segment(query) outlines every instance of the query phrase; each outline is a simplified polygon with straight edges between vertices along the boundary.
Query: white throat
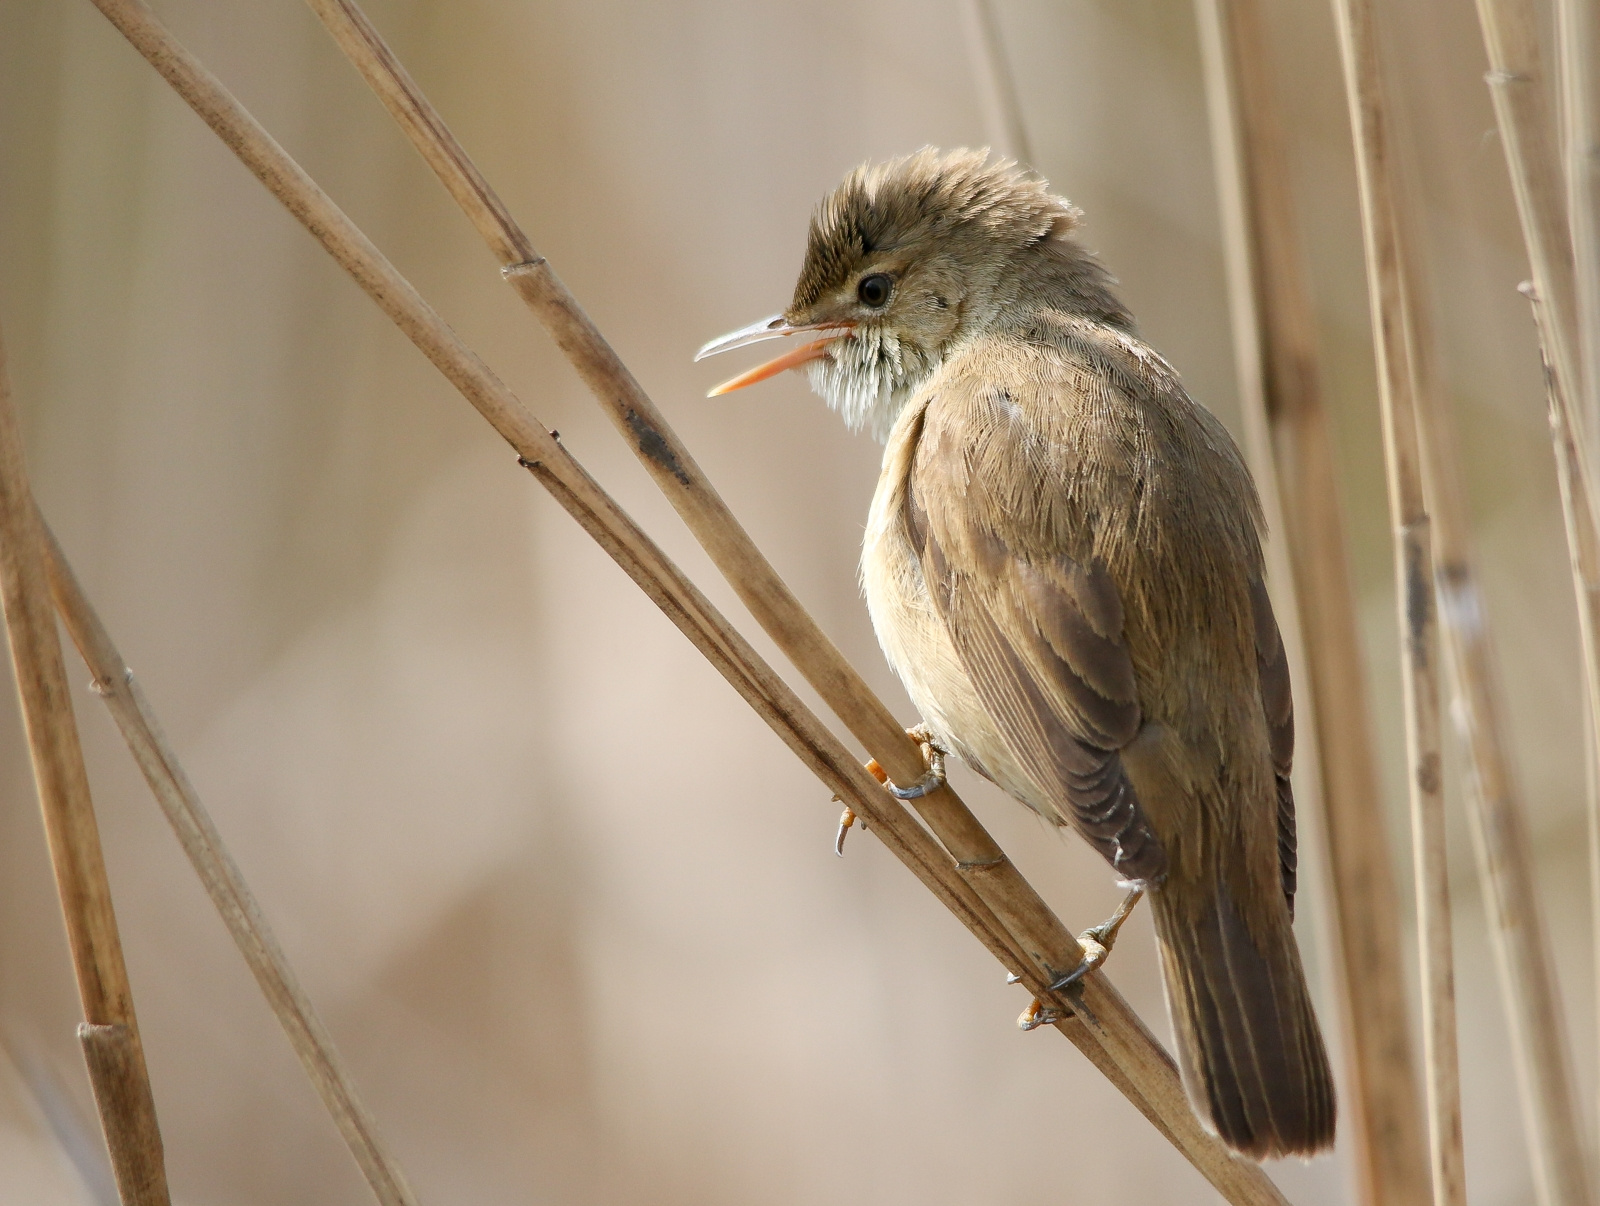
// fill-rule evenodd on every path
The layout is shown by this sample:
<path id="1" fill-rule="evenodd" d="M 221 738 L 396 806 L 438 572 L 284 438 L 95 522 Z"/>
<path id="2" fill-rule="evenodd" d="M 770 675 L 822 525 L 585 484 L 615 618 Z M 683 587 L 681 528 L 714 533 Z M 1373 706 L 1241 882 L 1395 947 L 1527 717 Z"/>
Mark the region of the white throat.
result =
<path id="1" fill-rule="evenodd" d="M 807 366 L 810 385 L 844 420 L 852 430 L 866 429 L 881 443 L 886 441 L 898 415 L 940 363 L 937 355 L 930 357 L 919 348 L 903 342 L 889 332 L 867 328 L 830 342 L 827 355 Z"/>

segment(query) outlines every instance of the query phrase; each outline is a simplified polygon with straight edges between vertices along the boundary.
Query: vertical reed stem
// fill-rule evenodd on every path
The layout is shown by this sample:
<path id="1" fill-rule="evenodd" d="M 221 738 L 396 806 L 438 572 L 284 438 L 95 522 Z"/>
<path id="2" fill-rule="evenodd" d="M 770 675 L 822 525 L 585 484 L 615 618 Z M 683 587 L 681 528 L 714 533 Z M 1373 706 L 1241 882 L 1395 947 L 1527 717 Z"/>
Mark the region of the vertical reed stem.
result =
<path id="1" fill-rule="evenodd" d="M 89 1037 L 84 1042 L 89 1071 L 123 1206 L 168 1206 L 162 1145 L 136 1019 L 49 593 L 36 516 L 25 467 L 20 428 L 11 394 L 4 349 L 0 344 L 0 589 L 15 674 L 52 864 Z M 112 1032 L 115 1058 L 96 1059 L 96 1037 Z"/>
<path id="2" fill-rule="evenodd" d="M 1542 1206 L 1583 1206 L 1591 1200 L 1577 1103 L 1570 1077 L 1571 1059 L 1527 831 L 1526 814 L 1502 721 L 1503 708 L 1487 610 L 1473 562 L 1468 505 L 1460 477 L 1451 407 L 1433 372 L 1434 348 L 1414 263 L 1406 266 L 1408 339 L 1415 386 L 1422 467 L 1435 534 L 1434 568 L 1444 649 L 1451 670 L 1453 717 L 1468 762 L 1465 789 L 1476 861 L 1506 1017 L 1536 1195 Z M 1407 207 L 1399 221 L 1403 232 L 1420 230 L 1413 208 Z"/>
<path id="3" fill-rule="evenodd" d="M 1381 408 L 1391 517 L 1395 534 L 1395 567 L 1402 649 L 1402 676 L 1423 994 L 1424 1053 L 1433 1195 L 1438 1206 L 1463 1206 L 1465 1196 L 1450 908 L 1443 802 L 1438 670 L 1438 641 L 1431 526 L 1424 493 L 1404 271 L 1406 256 L 1397 218 L 1392 136 L 1384 95 L 1379 36 L 1371 0 L 1334 0 L 1355 146 Z"/>
<path id="4" fill-rule="evenodd" d="M 1266 502 L 1275 493 L 1283 521 L 1268 520 L 1289 554 L 1308 673 L 1299 701 L 1314 733 L 1329 856 L 1347 1050 L 1346 1134 L 1354 1132 L 1355 1164 L 1363 1201 L 1379 1206 L 1420 1206 L 1429 1196 L 1422 1099 L 1411 1048 L 1401 956 L 1398 898 L 1372 738 L 1330 422 L 1322 395 L 1314 313 L 1305 279 L 1285 142 L 1263 36 L 1259 0 L 1197 0 L 1241 398 L 1251 459 Z"/>
<path id="5" fill-rule="evenodd" d="M 1577 409 L 1592 441 L 1600 437 L 1600 215 L 1596 209 L 1600 151 L 1595 128 L 1596 82 L 1592 60 L 1597 27 L 1592 0 L 1556 0 L 1562 151 L 1565 169 L 1568 228 L 1574 257 L 1579 390 Z"/>
<path id="6" fill-rule="evenodd" d="M 1600 756 L 1600 653 L 1595 631 L 1600 622 L 1600 485 L 1594 473 L 1594 451 L 1600 432 L 1592 400 L 1600 384 L 1591 371 L 1600 337 L 1595 330 L 1600 302 L 1593 189 L 1596 166 L 1588 97 L 1589 13 L 1584 4 L 1558 0 L 1557 23 L 1562 49 L 1561 94 L 1566 121 L 1561 133 L 1552 113 L 1540 48 L 1540 10 L 1529 0 L 1478 0 L 1479 18 L 1491 71 L 1487 77 L 1533 279 L 1524 289 L 1533 304 L 1545 366 L 1552 432 L 1580 625 L 1588 719 L 1586 779 L 1592 785 L 1600 782 L 1594 759 Z M 1600 794 L 1590 787 L 1590 829 L 1600 829 Z M 1600 919 L 1600 880 L 1593 884 L 1595 915 Z M 1565 132 L 1566 173 L 1558 139 Z"/>
<path id="7" fill-rule="evenodd" d="M 1597 25 L 1592 0 L 1556 0 L 1562 152 L 1565 167 L 1568 228 L 1574 257 L 1576 321 L 1581 392 L 1573 405 L 1582 425 L 1575 437 L 1585 440 L 1592 463 L 1600 452 L 1600 215 L 1596 208 L 1600 193 L 1596 178 L 1600 170 L 1600 148 L 1595 129 L 1596 81 L 1593 63 Z M 1591 699 L 1585 698 L 1585 779 L 1591 847 L 1591 888 L 1597 1000 L 1600 1000 L 1600 764 L 1600 721 Z M 1592 664 L 1597 587 L 1574 559 L 1574 570 L 1585 659 Z M 1553 428 L 1565 510 L 1571 510 L 1571 454 L 1563 449 L 1565 426 L 1552 411 Z M 1578 542 L 1589 538 L 1568 524 L 1569 548 L 1576 555 Z"/>
<path id="8" fill-rule="evenodd" d="M 1531 0 L 1477 0 L 1480 23 L 1491 69 L 1487 76 L 1530 265 L 1533 287 L 1542 307 L 1541 336 L 1557 402 L 1576 437 L 1577 462 L 1589 508 L 1588 526 L 1600 531 L 1600 500 L 1578 401 L 1582 397 L 1574 333 L 1578 289 L 1565 201 L 1566 191 L 1554 117 L 1549 100 L 1539 41 L 1540 13 Z"/>
<path id="9" fill-rule="evenodd" d="M 1545 368 L 1549 416 L 1576 600 L 1584 674 L 1586 734 L 1585 748 L 1592 864 L 1591 904 L 1595 919 L 1595 939 L 1600 943 L 1600 539 L 1588 521 L 1591 510 L 1580 465 L 1579 434 L 1572 426 L 1568 409 L 1562 405 L 1546 352 Z M 1531 286 L 1525 288 L 1534 307 L 1543 353 L 1546 309 Z"/>
<path id="10" fill-rule="evenodd" d="M 150 1159 L 147 1120 L 155 1118 L 154 1105 L 137 1034 L 125 1024 L 81 1024 L 77 1030 L 120 1199 L 124 1206 L 166 1206 L 168 1198 L 163 1162 Z"/>
<path id="11" fill-rule="evenodd" d="M 962 0 L 962 15 L 979 98 L 995 149 L 1001 154 L 1031 168 L 1037 165 L 1027 134 L 1016 83 L 992 0 Z"/>

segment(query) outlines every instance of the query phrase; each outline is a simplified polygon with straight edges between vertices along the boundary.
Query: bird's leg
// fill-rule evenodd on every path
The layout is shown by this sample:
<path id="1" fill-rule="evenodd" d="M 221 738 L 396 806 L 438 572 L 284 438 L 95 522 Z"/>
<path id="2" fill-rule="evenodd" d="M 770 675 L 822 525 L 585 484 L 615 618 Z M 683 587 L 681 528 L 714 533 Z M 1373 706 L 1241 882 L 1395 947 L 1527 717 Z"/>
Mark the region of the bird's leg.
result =
<path id="1" fill-rule="evenodd" d="M 1127 889 L 1124 897 L 1111 917 L 1099 925 L 1086 930 L 1078 939 L 1087 948 L 1092 940 L 1103 950 L 1101 961 L 1109 953 L 1122 926 L 1146 891 L 1143 881 L 1130 884 L 1125 881 L 1119 885 Z"/>
<path id="2" fill-rule="evenodd" d="M 907 731 L 907 735 L 919 743 L 927 768 L 925 775 L 909 788 L 900 788 L 891 781 L 887 773 L 875 759 L 868 760 L 864 768 L 900 800 L 911 800 L 930 794 L 946 784 L 945 761 L 948 751 L 935 741 L 927 725 L 920 725 Z M 847 832 L 858 822 L 857 814 L 847 805 L 841 814 L 835 842 L 835 853 L 841 857 Z"/>
<path id="3" fill-rule="evenodd" d="M 1078 966 L 1049 986 L 1052 992 L 1071 989 L 1089 972 L 1102 965 L 1110 953 L 1121 927 L 1144 894 L 1145 888 L 1143 884 L 1128 885 L 1128 890 L 1112 916 L 1100 924 L 1085 930 L 1077 938 L 1084 951 L 1084 956 Z M 1018 1019 L 1018 1027 L 1026 1031 L 1059 1020 L 1061 1014 L 1042 1003 L 1036 997 Z"/>
<path id="4" fill-rule="evenodd" d="M 1129 886 L 1126 894 L 1113 915 L 1101 924 L 1083 931 L 1078 938 L 1086 953 L 1078 966 L 1050 986 L 1053 992 L 1070 987 L 1091 971 L 1103 964 L 1109 954 L 1122 925 L 1145 892 L 1143 884 Z"/>

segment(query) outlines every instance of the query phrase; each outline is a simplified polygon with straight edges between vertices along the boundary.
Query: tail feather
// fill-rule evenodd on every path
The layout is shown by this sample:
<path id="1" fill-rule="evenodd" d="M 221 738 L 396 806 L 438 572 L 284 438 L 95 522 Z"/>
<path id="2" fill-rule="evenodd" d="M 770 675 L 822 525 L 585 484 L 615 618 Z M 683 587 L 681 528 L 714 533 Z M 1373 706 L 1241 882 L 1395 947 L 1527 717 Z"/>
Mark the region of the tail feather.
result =
<path id="1" fill-rule="evenodd" d="M 1195 1111 L 1232 1148 L 1257 1159 L 1312 1154 L 1333 1144 L 1336 1104 L 1331 1072 L 1287 918 L 1281 935 L 1261 947 L 1251 935 L 1225 887 L 1197 907 L 1159 888 L 1153 895 L 1154 913 L 1183 1081 Z"/>

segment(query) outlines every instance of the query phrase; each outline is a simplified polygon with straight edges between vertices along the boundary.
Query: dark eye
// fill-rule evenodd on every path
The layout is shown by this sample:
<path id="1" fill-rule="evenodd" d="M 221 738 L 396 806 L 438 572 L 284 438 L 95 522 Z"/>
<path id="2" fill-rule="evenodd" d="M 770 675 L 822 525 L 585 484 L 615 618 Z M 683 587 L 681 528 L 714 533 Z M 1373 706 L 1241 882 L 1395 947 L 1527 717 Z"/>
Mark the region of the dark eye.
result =
<path id="1" fill-rule="evenodd" d="M 859 300 L 865 305 L 876 308 L 885 305 L 890 295 L 892 282 L 888 274 L 876 273 L 863 278 L 859 283 L 857 292 Z"/>

